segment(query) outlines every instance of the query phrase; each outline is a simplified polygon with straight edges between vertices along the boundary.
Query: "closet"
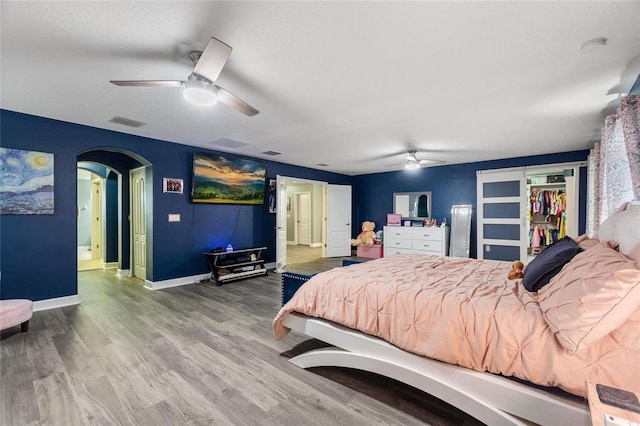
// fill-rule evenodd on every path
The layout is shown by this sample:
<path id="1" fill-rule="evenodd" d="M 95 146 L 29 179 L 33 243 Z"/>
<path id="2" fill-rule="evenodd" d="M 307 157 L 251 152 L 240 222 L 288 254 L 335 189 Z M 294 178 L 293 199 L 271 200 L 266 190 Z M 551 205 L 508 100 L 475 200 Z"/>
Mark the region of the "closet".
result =
<path id="1" fill-rule="evenodd" d="M 576 204 L 572 189 L 574 185 L 573 169 L 532 173 L 527 173 L 527 193 L 528 197 L 527 212 L 528 234 L 527 254 L 529 258 L 538 254 L 546 247 L 569 234 L 575 236 L 575 222 L 571 207 Z M 568 208 L 570 213 L 566 214 Z"/>
<path id="2" fill-rule="evenodd" d="M 505 169 L 483 170 L 477 172 L 477 258 L 482 259 L 504 260 L 508 261 L 521 260 L 525 263 L 562 235 L 577 236 L 578 228 L 579 176 L 581 169 L 586 172 L 585 163 L 564 163 L 541 166 L 530 166 Z"/>

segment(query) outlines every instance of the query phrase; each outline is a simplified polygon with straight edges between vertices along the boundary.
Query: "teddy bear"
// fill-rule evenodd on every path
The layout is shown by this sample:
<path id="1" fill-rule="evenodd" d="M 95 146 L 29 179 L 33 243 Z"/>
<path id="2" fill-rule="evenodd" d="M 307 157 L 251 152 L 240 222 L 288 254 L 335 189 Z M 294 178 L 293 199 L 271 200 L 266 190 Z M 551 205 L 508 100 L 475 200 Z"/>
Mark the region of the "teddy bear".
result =
<path id="1" fill-rule="evenodd" d="M 523 278 L 523 274 L 524 264 L 520 261 L 514 261 L 511 269 L 508 275 L 508 279 L 516 279 Z"/>
<path id="2" fill-rule="evenodd" d="M 360 244 L 364 244 L 369 246 L 373 245 L 376 241 L 376 236 L 374 231 L 375 227 L 375 223 L 370 221 L 364 221 L 361 226 L 362 231 L 356 238 L 351 240 L 351 245 L 356 246 Z"/>

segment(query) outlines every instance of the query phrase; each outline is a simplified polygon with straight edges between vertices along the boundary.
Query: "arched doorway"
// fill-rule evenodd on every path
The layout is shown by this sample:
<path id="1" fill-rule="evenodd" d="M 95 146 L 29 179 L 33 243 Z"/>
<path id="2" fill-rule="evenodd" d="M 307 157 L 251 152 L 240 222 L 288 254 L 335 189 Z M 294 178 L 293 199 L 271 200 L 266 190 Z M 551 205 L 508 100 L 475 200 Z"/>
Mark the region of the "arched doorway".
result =
<path id="1" fill-rule="evenodd" d="M 152 207 L 152 170 L 151 163 L 143 157 L 133 152 L 119 148 L 104 147 L 90 149 L 78 154 L 77 159 L 78 168 L 95 172 L 100 169 L 103 174 L 95 173 L 104 177 L 105 181 L 102 199 L 104 216 L 102 227 L 103 231 L 102 248 L 105 267 L 117 268 L 117 275 L 128 276 L 135 275 L 132 266 L 135 262 L 133 246 L 131 224 L 133 211 L 131 207 L 131 184 L 130 171 L 135 170 L 142 170 L 145 176 L 142 191 L 145 195 L 144 201 Z M 147 235 L 152 235 L 153 220 L 146 220 L 146 216 L 151 216 L 151 209 L 143 209 L 145 228 Z M 144 253 L 145 259 L 151 258 L 151 245 L 147 244 Z M 144 280 L 150 278 L 151 271 L 147 269 L 138 278 Z"/>

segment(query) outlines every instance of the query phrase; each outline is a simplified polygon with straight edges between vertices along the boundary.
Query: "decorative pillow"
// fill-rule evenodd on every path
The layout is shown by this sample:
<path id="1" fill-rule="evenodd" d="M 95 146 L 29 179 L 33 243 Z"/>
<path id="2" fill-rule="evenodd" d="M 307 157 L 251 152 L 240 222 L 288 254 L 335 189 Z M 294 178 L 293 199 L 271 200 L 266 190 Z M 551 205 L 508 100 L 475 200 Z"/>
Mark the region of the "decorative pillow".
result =
<path id="1" fill-rule="evenodd" d="M 533 292 L 537 291 L 549 282 L 562 268 L 569 261 L 582 250 L 570 237 L 566 236 L 550 245 L 534 258 L 525 268 L 523 272 L 523 283 L 526 289 Z"/>
<path id="2" fill-rule="evenodd" d="M 578 254 L 538 294 L 538 302 L 547 323 L 562 346 L 572 353 L 584 348 L 600 339 L 622 325 L 631 315 L 640 308 L 640 268 L 638 264 L 624 255 L 608 247 L 606 243 L 601 243 Z"/>
<path id="3" fill-rule="evenodd" d="M 637 243 L 627 254 L 627 256 L 633 260 L 639 263 L 640 263 L 640 243 Z"/>
<path id="4" fill-rule="evenodd" d="M 578 244 L 581 249 L 585 250 L 598 244 L 602 241 L 596 238 L 591 238 L 586 234 L 582 234 L 573 240 Z M 610 240 L 604 242 L 612 248 L 617 250 L 619 244 L 615 241 Z"/>

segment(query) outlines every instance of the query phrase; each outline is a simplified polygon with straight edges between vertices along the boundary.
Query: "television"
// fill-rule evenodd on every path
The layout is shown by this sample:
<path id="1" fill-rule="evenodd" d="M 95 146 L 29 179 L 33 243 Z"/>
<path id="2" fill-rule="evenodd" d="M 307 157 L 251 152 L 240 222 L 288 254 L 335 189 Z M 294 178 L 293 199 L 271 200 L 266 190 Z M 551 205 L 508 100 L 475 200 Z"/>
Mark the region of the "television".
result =
<path id="1" fill-rule="evenodd" d="M 191 197 L 192 203 L 215 204 L 236 204 L 257 205 L 264 204 L 266 164 L 241 158 L 196 152 L 193 161 L 193 175 Z"/>

